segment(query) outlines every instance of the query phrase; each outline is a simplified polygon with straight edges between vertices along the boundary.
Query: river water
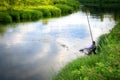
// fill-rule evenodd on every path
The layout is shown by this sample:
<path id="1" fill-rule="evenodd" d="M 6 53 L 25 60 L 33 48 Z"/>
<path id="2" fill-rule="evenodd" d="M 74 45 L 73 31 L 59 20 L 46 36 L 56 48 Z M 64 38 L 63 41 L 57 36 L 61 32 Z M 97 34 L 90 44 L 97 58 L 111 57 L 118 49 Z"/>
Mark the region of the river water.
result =
<path id="1" fill-rule="evenodd" d="M 1 25 L 0 28 L 0 80 L 50 80 L 54 74 L 62 68 L 69 62 L 79 57 L 84 56 L 84 54 L 79 52 L 78 50 L 86 47 L 90 45 L 91 44 L 91 40 L 89 30 L 86 14 L 80 11 L 64 17 L 56 18 L 41 20 L 35 22 L 17 23 L 6 25 Z M 88 15 L 89 18 L 93 36 L 94 40 L 97 41 L 98 37 L 103 34 L 108 32 L 113 28 L 116 23 L 109 14 L 106 14 L 102 20 L 100 18 Z"/>

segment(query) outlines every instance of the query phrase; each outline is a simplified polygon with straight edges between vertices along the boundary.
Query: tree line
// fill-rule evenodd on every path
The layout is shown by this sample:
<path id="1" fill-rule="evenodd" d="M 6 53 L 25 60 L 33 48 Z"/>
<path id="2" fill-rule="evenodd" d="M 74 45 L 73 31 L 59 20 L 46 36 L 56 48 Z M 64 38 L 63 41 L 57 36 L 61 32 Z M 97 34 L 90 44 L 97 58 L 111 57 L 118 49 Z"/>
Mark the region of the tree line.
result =
<path id="1" fill-rule="evenodd" d="M 120 8 L 119 4 L 120 6 L 120 0 L 79 0 L 80 3 L 85 6 L 97 7 L 110 8 Z"/>

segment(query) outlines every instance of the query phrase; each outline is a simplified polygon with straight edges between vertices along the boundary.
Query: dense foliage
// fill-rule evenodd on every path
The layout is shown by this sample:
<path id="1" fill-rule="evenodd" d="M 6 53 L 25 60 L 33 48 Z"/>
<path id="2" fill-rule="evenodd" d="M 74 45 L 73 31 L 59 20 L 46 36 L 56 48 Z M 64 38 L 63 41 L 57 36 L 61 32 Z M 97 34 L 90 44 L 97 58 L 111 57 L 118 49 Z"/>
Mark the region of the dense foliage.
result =
<path id="1" fill-rule="evenodd" d="M 78 10 L 79 9 L 80 9 L 79 5 L 80 6 L 78 1 L 76 0 L 0 0 L 0 23 L 8 23 L 13 22 L 26 21 L 37 20 L 41 18 L 56 17 L 58 17 L 62 15 L 66 15 Z M 3 15 L 5 16 L 3 20 L 3 18 L 2 14 Z"/>
<path id="2" fill-rule="evenodd" d="M 120 8 L 119 4 L 120 6 L 120 0 L 78 0 L 80 1 L 82 5 L 87 6 L 99 7 L 108 8 Z"/>
<path id="3" fill-rule="evenodd" d="M 80 58 L 76 60 L 75 60 L 64 67 L 54 79 L 55 80 L 120 80 L 120 24 L 117 24 L 112 30 L 110 33 L 111 34 L 107 34 L 100 37 L 98 43 L 98 53 L 97 55 L 93 55 Z"/>

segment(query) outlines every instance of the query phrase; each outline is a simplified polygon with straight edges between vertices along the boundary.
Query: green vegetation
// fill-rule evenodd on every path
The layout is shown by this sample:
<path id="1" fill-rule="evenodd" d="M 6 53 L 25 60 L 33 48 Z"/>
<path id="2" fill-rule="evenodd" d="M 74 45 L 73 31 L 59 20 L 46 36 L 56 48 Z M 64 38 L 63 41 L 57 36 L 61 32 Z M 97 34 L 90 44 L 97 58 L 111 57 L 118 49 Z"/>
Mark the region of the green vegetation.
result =
<path id="1" fill-rule="evenodd" d="M 58 73 L 54 79 L 55 80 L 120 80 L 120 23 L 116 25 L 109 34 L 102 35 L 99 39 L 98 42 L 98 54 L 96 55 L 87 56 L 80 58 L 77 59 L 71 62 L 67 65 Z"/>
<path id="2" fill-rule="evenodd" d="M 80 1 L 82 5 L 87 6 L 91 7 L 89 6 L 94 7 L 107 8 L 113 8 L 111 9 L 116 8 L 120 8 L 119 4 L 120 6 L 120 0 L 78 0 Z"/>
<path id="3" fill-rule="evenodd" d="M 0 12 L 0 16 L 1 14 L 0 18 L 0 22 L 3 23 L 11 23 L 12 21 L 11 16 L 9 14 L 2 12 Z"/>
<path id="4" fill-rule="evenodd" d="M 103 21 L 106 14 L 112 15 L 111 16 L 111 18 L 115 20 L 113 21 L 119 22 L 120 20 L 120 14 L 119 16 L 120 12 L 119 10 L 112 9 L 111 7 L 111 10 L 109 9 L 104 8 L 104 9 L 92 7 L 83 7 L 81 8 L 82 12 L 86 13 L 90 13 L 90 14 L 94 19 L 94 17 L 97 18 L 101 19 L 101 21 Z"/>
<path id="5" fill-rule="evenodd" d="M 66 15 L 76 11 L 80 9 L 80 6 L 78 1 L 76 0 L 0 0 L 0 23 L 3 24 L 14 22 L 27 21 L 32 21 L 37 20 L 42 18 L 57 17 L 61 16 L 62 15 Z"/>

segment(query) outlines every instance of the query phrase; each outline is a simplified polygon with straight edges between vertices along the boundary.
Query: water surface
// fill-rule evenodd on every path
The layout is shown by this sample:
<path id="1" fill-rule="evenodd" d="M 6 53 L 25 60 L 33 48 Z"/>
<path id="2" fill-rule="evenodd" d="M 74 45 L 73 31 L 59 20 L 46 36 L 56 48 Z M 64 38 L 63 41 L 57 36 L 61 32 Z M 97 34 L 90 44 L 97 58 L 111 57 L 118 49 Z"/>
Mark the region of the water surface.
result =
<path id="1" fill-rule="evenodd" d="M 78 12 L 73 14 L 66 16 L 58 18 L 55 18 L 47 20 L 41 20 L 34 22 L 19 23 L 6 25 L 6 26 L 1 25 L 0 28 L 0 80 L 49 80 L 53 74 L 69 62 L 79 57 L 84 56 L 84 54 L 79 52 L 78 50 L 82 48 L 84 48 L 90 45 L 91 44 L 91 40 L 89 30 L 86 14 L 81 12 Z M 90 23 L 93 35 L 95 41 L 97 41 L 98 37 L 104 33 L 108 33 L 110 29 L 112 29 L 115 24 L 115 22 L 111 17 L 111 15 L 106 14 L 108 15 L 104 15 L 104 18 L 101 22 L 101 19 L 93 16 L 89 16 Z"/>

